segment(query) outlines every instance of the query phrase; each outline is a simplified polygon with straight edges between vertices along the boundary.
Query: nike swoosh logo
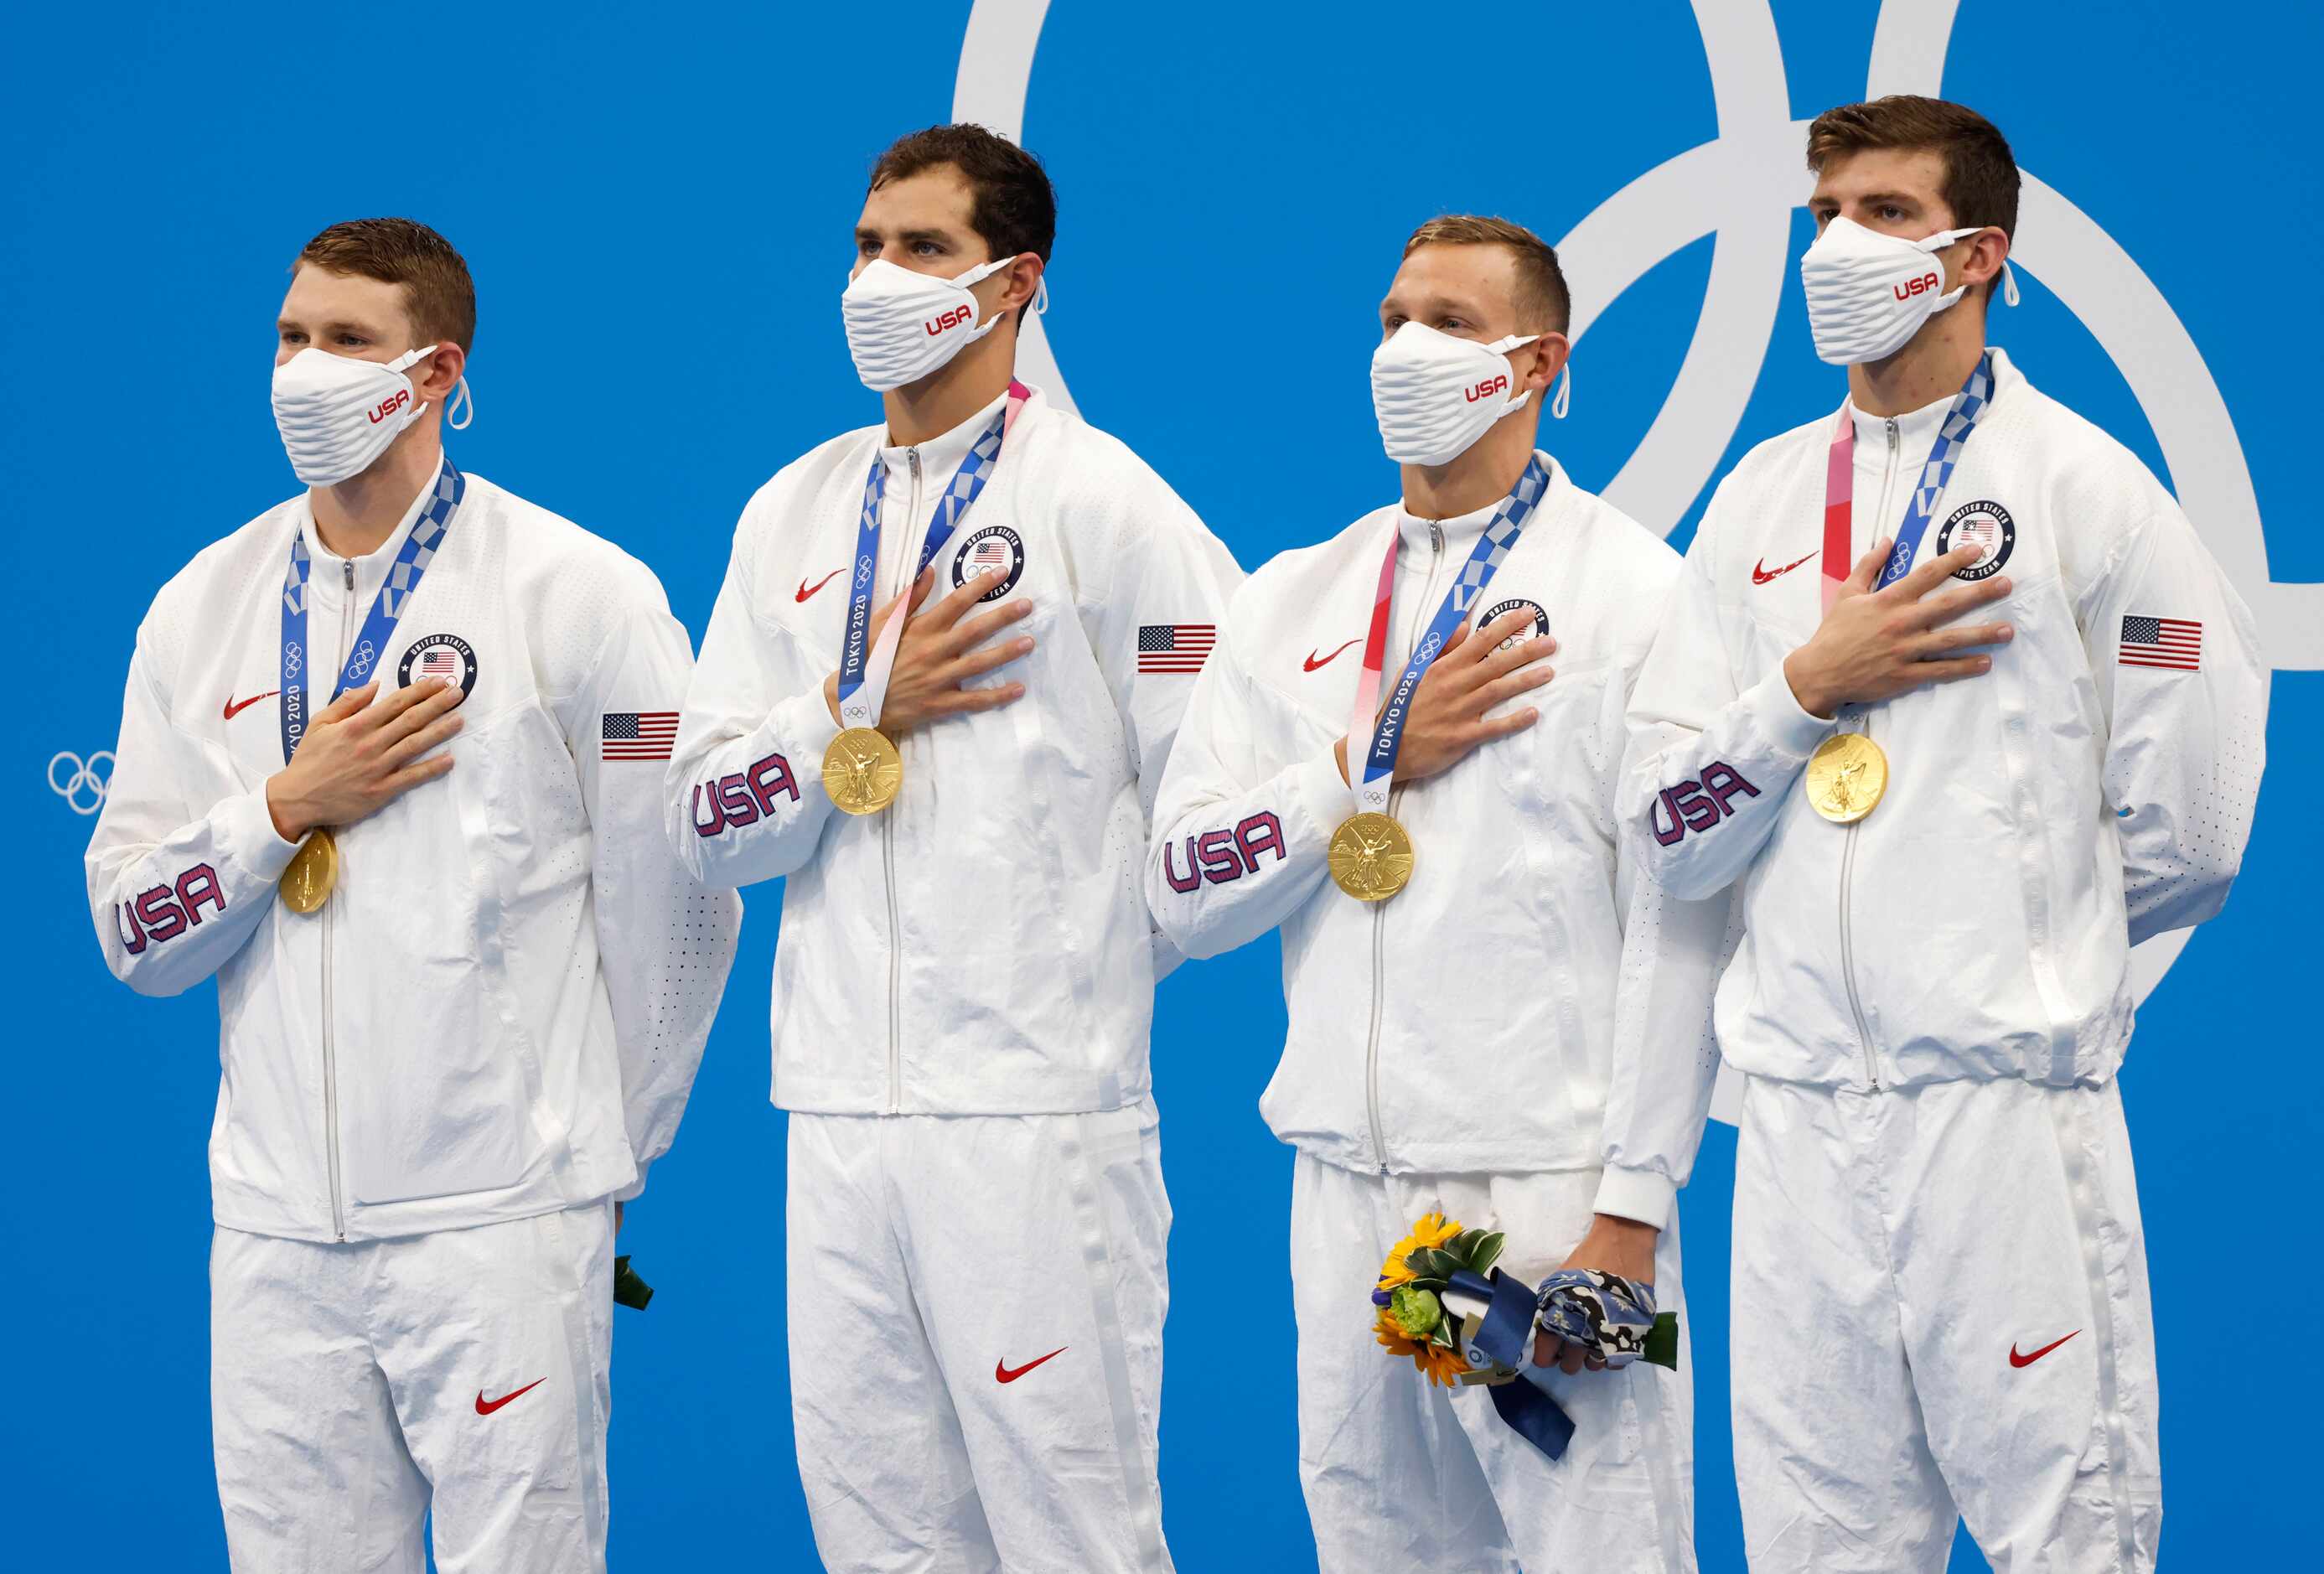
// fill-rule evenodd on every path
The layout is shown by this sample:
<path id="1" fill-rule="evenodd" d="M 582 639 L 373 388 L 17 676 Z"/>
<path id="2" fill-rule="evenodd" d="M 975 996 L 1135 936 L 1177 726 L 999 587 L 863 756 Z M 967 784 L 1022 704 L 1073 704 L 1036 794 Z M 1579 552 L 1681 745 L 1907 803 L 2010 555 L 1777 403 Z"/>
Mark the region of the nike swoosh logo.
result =
<path id="1" fill-rule="evenodd" d="M 224 720 L 230 721 L 243 711 L 266 698 L 273 697 L 280 690 L 267 692 L 238 702 L 230 698 L 224 705 L 222 714 Z"/>
<path id="2" fill-rule="evenodd" d="M 996 1362 L 995 1378 L 998 1383 L 1004 1384 L 1011 1383 L 1047 1361 L 1063 1353 L 1067 1347 L 1061 1348 L 1013 1370 L 1006 1367 L 1005 1358 Z"/>
<path id="3" fill-rule="evenodd" d="M 1782 567 L 1770 571 L 1765 567 L 1763 557 L 1755 565 L 1752 578 L 1755 584 L 1764 585 L 1803 565 L 1817 554 L 1812 548 L 1809 553 Z"/>
<path id="4" fill-rule="evenodd" d="M 1352 639 L 1328 655 L 1318 658 L 1312 650 L 1309 658 L 1305 660 L 1304 671 L 1312 673 L 1331 662 L 1359 640 Z"/>
<path id="5" fill-rule="evenodd" d="M 799 603 L 803 603 L 816 593 L 843 569 L 832 571 L 810 588 L 803 579 L 796 594 L 796 600 Z"/>
<path id="6" fill-rule="evenodd" d="M 544 1379 L 540 1379 L 519 1389 L 507 1394 L 495 1400 L 487 1401 L 480 1389 L 477 1395 L 475 1404 L 475 1413 L 479 1415 L 489 1415 L 540 1385 Z"/>
<path id="7" fill-rule="evenodd" d="M 2013 1368 L 2021 1368 L 2031 1365 L 2074 1337 L 2081 1330 L 2077 1330 L 2031 1353 L 2021 1355 L 2013 1341 L 2008 1361 Z"/>

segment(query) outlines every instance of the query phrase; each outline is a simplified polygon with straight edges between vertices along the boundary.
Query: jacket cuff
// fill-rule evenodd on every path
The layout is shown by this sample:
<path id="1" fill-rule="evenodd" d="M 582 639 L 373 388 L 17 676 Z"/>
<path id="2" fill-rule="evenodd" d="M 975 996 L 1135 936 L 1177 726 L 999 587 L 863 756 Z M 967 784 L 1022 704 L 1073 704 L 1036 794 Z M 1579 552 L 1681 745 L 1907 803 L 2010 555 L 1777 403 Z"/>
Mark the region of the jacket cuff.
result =
<path id="1" fill-rule="evenodd" d="M 1836 719 L 1820 718 L 1805 711 L 1799 703 L 1779 662 L 1746 695 L 1747 704 L 1762 735 L 1775 748 L 1803 760 L 1836 727 Z"/>
<path id="2" fill-rule="evenodd" d="M 819 683 L 811 690 L 779 703 L 771 713 L 769 723 L 775 746 L 784 753 L 796 778 L 820 780 L 825 752 L 842 729 L 833 718 Z"/>
<path id="3" fill-rule="evenodd" d="M 1348 783 L 1342 780 L 1333 750 L 1328 749 L 1317 759 L 1297 768 L 1294 782 L 1294 796 L 1314 825 L 1317 838 L 1327 843 L 1336 827 L 1354 812 L 1354 798 Z"/>
<path id="4" fill-rule="evenodd" d="M 270 883 L 279 879 L 301 843 L 285 840 L 276 832 L 263 784 L 254 790 L 224 801 L 212 816 L 231 859 L 258 879 Z"/>
<path id="5" fill-rule="evenodd" d="M 650 1164 L 650 1161 L 635 1163 L 636 1175 L 629 1184 L 617 1189 L 610 1194 L 610 1201 L 624 1203 L 638 1197 L 645 1188 L 647 1174 Z"/>
<path id="6" fill-rule="evenodd" d="M 1667 1228 L 1678 1188 L 1669 1178 L 1658 1173 L 1609 1165 L 1604 1169 L 1592 1211 L 1634 1220 L 1660 1229 Z"/>

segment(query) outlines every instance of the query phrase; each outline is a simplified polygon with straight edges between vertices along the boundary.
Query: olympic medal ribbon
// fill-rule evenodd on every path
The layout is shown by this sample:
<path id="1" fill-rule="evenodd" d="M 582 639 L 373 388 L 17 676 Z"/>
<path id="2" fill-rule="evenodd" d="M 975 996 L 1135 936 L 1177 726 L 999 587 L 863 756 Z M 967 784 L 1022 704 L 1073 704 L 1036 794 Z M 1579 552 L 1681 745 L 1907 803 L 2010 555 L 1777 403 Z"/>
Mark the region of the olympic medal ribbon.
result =
<path id="1" fill-rule="evenodd" d="M 1411 878 L 1415 854 L 1409 834 L 1388 812 L 1406 713 L 1418 684 L 1455 629 L 1477 604 L 1548 486 L 1549 474 L 1537 455 L 1530 458 L 1514 490 L 1502 500 L 1415 647 L 1385 707 L 1374 714 L 1383 675 L 1386 641 L 1400 531 L 1392 524 L 1376 588 L 1372 616 L 1348 735 L 1348 750 L 1357 811 L 1335 828 L 1326 854 L 1330 873 L 1342 890 L 1361 901 L 1379 902 L 1399 892 Z"/>
<path id="2" fill-rule="evenodd" d="M 456 515 L 465 492 L 465 478 L 446 456 L 433 492 L 402 545 L 366 615 L 326 705 L 351 687 L 361 686 L 379 666 L 402 613 L 421 582 Z M 280 712 L 282 751 L 286 766 L 302 740 L 311 713 L 306 686 L 309 582 L 312 566 L 303 530 L 294 534 L 282 598 Z"/>
<path id="3" fill-rule="evenodd" d="M 1962 452 L 1992 399 L 1994 378 L 1990 351 L 1981 357 L 1953 400 L 1912 493 L 1893 548 L 1874 588 L 1886 588 L 1907 573 Z M 1852 402 L 1843 401 L 1828 454 L 1824 538 L 1821 566 L 1824 608 L 1831 609 L 1853 566 L 1852 522 L 1854 437 Z"/>
<path id="4" fill-rule="evenodd" d="M 886 465 L 875 453 L 866 480 L 851 580 L 837 688 L 841 725 L 848 729 L 874 730 L 881 710 L 908 607 L 899 607 L 881 629 L 875 642 L 868 638 L 877 570 Z M 990 478 L 1005 441 L 1031 391 L 1012 380 L 1001 411 L 976 441 L 942 492 L 918 555 L 911 580 L 915 582 L 955 532 Z"/>

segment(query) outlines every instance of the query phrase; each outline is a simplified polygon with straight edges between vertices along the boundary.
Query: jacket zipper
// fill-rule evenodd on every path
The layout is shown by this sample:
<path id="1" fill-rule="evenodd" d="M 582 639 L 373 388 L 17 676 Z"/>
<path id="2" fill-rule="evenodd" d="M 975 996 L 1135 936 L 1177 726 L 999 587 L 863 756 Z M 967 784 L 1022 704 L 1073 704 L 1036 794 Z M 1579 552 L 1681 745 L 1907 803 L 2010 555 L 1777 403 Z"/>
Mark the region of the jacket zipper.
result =
<path id="1" fill-rule="evenodd" d="M 1878 1092 L 1882 1086 L 1871 1035 L 1862 1007 L 1855 970 L 1852 928 L 1852 875 L 1862 820 L 1846 825 L 1840 892 L 1840 934 L 1843 979 L 1854 1022 L 1858 1032 L 1866 1074 L 1872 1090 Z M 1892 516 L 1892 491 L 1898 459 L 1899 434 L 1897 423 L 1892 419 L 1886 422 L 1886 454 L 1878 518 L 1884 521 Z M 1862 733 L 1869 740 L 1873 728 L 1871 708 L 1865 706 L 1862 714 Z"/>
<path id="2" fill-rule="evenodd" d="M 346 1238 L 341 1190 L 341 1159 L 337 1109 L 334 1026 L 333 946 L 335 904 L 327 901 L 322 909 L 321 959 L 321 1011 L 327 1176 L 335 1238 L 343 1243 Z M 337 669 L 343 672 L 353 638 L 353 604 L 355 597 L 355 573 L 352 560 L 343 560 L 344 600 Z"/>
<path id="3" fill-rule="evenodd" d="M 1389 1174 L 1379 1108 L 1379 1037 L 1384 999 L 1384 927 L 1387 902 L 1372 903 L 1371 1003 L 1367 1054 L 1367 1101 L 1370 1133 L 1379 1174 Z M 1422 593 L 1414 601 L 1412 626 L 1407 637 L 1404 661 L 1407 664 L 1417 641 L 1421 618 L 1431 603 L 1435 578 L 1441 566 L 1444 538 L 1440 526 L 1430 523 L 1432 559 L 1429 573 Z M 1391 817 L 1401 800 L 1404 789 L 1391 782 L 1388 808 Z M 1360 777 L 1362 767 L 1360 759 L 1351 760 L 1351 770 Z"/>
<path id="4" fill-rule="evenodd" d="M 889 943 L 889 990 L 888 1061 L 890 1113 L 900 1113 L 900 943 L 899 920 L 895 896 L 894 814 L 880 815 L 882 840 L 883 879 L 887 907 Z M 909 561 L 912 547 L 909 532 L 919 515 L 921 502 L 921 466 L 917 446 L 907 449 L 908 468 L 911 480 L 911 499 L 899 543 L 897 574 L 907 593 L 912 581 L 903 577 L 912 566 Z M 895 615 L 905 616 L 909 609 L 904 606 Z"/>

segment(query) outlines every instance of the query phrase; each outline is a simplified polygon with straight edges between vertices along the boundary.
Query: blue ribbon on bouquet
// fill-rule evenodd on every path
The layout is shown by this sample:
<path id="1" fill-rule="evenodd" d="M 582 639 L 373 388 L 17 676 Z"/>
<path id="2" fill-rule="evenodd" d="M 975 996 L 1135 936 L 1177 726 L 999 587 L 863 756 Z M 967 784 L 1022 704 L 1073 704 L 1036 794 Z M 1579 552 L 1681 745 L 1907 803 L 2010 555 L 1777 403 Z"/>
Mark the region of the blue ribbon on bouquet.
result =
<path id="1" fill-rule="evenodd" d="M 1517 1379 L 1486 1385 L 1499 1418 L 1554 1460 L 1563 1458 L 1575 1430 L 1575 1424 L 1550 1394 L 1531 1377 L 1530 1353 L 1538 1302 L 1536 1292 L 1495 1267 L 1486 1277 L 1466 1270 L 1456 1271 L 1448 1281 L 1448 1292 L 1483 1302 L 1486 1308 L 1472 1339 L 1465 1340 L 1462 1354 L 1473 1368 L 1501 1367 L 1516 1371 Z"/>

